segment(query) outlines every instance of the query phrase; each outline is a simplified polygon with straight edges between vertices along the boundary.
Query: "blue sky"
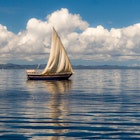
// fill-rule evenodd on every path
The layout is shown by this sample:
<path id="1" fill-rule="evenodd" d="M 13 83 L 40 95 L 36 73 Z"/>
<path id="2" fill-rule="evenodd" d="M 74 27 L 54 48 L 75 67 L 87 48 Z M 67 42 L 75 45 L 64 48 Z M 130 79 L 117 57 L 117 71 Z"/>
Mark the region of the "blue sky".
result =
<path id="1" fill-rule="evenodd" d="M 55 19 L 57 30 L 61 33 L 63 41 L 64 39 L 64 46 L 66 43 L 66 48 L 70 54 L 70 58 L 73 64 L 87 64 L 91 65 L 94 64 L 98 65 L 103 64 L 136 65 L 140 65 L 139 59 L 140 51 L 139 47 L 140 43 L 138 40 L 140 36 L 139 37 L 140 10 L 139 6 L 140 4 L 140 0 L 0 0 L 0 18 L 1 32 L 4 32 L 5 36 L 7 35 L 7 37 L 0 36 L 0 47 L 2 51 L 3 55 L 1 55 L 1 63 L 13 62 L 14 63 L 44 63 L 45 58 L 36 59 L 35 57 L 30 58 L 26 56 L 27 51 L 22 54 L 22 50 L 28 50 L 29 46 L 24 41 L 24 45 L 16 46 L 16 44 L 20 44 L 31 35 L 29 32 L 29 30 L 31 34 L 31 27 L 36 25 L 35 29 L 39 27 L 40 21 L 44 26 L 48 26 L 46 22 L 50 22 Z M 59 20 L 59 16 L 63 17 L 63 13 L 67 16 L 71 16 L 74 21 L 74 15 L 76 15 L 78 19 L 74 22 L 80 22 L 76 26 L 73 21 L 71 27 L 67 28 L 62 22 L 63 29 L 59 25 L 61 24 Z M 74 43 L 76 40 L 77 39 L 81 40 L 77 44 L 77 46 L 68 48 L 68 46 Z M 52 32 L 47 32 L 43 34 L 41 29 L 37 32 L 42 36 L 46 34 L 50 40 L 49 33 Z M 15 56 L 14 49 L 18 50 L 20 55 Z M 96 32 L 96 37 L 92 40 L 88 40 L 87 37 L 93 38 Z M 51 42 L 45 40 L 44 44 L 47 45 Z M 41 48 L 32 48 L 38 50 L 41 54 Z M 53 18 L 53 13 L 55 13 L 58 18 Z M 74 35 L 71 40 L 68 40 L 70 35 Z M 133 36 L 128 34 L 134 31 Z M 10 39 L 14 40 L 14 42 L 10 43 Z M 37 40 L 41 41 L 40 36 Z M 67 29 L 67 34 L 66 31 L 64 33 L 62 32 Z M 80 29 L 80 33 L 76 31 Z M 76 52 L 72 50 L 76 48 Z M 84 53 L 86 48 L 88 51 Z M 47 54 L 49 50 L 45 50 Z M 112 41 L 114 44 L 111 46 Z M 66 40 L 64 37 L 62 36 L 66 36 Z M 109 41 L 108 38 L 112 38 Z M 73 42 L 73 43 L 67 42 L 69 41 Z M 32 34 L 34 32 L 32 29 Z M 74 36 L 76 38 L 74 41 Z M 84 45 L 82 48 L 82 43 Z M 85 42 L 89 41 L 89 43 Z M 38 44 L 41 45 L 41 43 Z M 33 52 L 36 53 L 36 51 Z"/>
<path id="2" fill-rule="evenodd" d="M 140 22 L 140 7 L 139 9 L 140 1 L 138 0 L 0 0 L 0 23 L 6 26 L 9 30 L 14 32 L 18 32 L 21 30 L 25 29 L 27 21 L 31 18 L 36 18 L 44 20 L 47 15 L 59 9 L 64 8 L 68 8 L 70 12 L 74 14 L 78 14 L 92 26 L 103 25 L 104 27 L 109 29 L 113 27 L 115 28 L 119 28 L 128 26 Z"/>

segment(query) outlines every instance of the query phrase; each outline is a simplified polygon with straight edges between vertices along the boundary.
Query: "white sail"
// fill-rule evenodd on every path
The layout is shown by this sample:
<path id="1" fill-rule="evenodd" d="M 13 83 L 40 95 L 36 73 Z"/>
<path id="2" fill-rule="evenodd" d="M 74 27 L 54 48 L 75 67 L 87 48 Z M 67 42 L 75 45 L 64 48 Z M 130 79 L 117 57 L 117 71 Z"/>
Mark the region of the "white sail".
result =
<path id="1" fill-rule="evenodd" d="M 43 72 L 42 73 L 43 75 L 47 74 L 51 74 L 66 73 L 73 73 L 73 70 L 70 62 L 64 47 L 61 41 L 61 40 L 58 35 L 54 28 L 53 27 L 52 41 L 50 55 L 48 62 L 48 63 L 45 68 Z"/>

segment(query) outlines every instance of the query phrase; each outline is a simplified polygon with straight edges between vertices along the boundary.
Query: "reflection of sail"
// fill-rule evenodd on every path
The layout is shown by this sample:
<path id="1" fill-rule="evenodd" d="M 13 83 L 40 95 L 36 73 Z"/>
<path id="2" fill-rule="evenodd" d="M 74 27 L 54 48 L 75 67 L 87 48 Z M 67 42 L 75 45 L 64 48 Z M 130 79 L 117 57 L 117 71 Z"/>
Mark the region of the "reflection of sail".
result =
<path id="1" fill-rule="evenodd" d="M 71 88 L 71 80 L 68 80 L 64 81 L 60 81 L 50 82 L 52 81 L 48 82 L 47 82 L 46 86 L 47 84 L 47 91 L 54 94 L 59 93 L 64 93 L 68 92 Z"/>
<path id="2" fill-rule="evenodd" d="M 50 82 L 48 88 L 49 86 L 48 92 L 52 93 L 51 99 L 48 105 L 49 109 L 50 109 L 50 113 L 49 117 L 51 118 L 53 123 L 51 124 L 54 128 L 58 128 L 56 129 L 54 129 L 50 132 L 56 134 L 61 134 L 69 132 L 67 131 L 69 130 L 64 128 L 68 127 L 68 123 L 65 123 L 65 119 L 66 120 L 69 113 L 69 101 L 65 93 L 68 93 L 69 89 L 70 91 L 71 86 L 71 82 L 70 80 L 68 81 L 62 81 Z M 61 137 L 58 135 L 56 136 L 52 136 L 48 139 L 51 140 L 58 140 L 63 137 Z"/>

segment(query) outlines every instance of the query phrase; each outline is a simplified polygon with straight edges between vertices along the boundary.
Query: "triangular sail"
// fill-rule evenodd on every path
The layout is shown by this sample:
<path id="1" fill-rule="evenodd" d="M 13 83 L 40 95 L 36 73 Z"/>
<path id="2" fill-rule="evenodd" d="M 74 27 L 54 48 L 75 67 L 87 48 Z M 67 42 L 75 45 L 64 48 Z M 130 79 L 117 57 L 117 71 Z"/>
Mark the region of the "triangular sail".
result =
<path id="1" fill-rule="evenodd" d="M 44 74 L 48 74 L 63 73 L 73 73 L 73 70 L 70 62 L 64 47 L 61 41 L 61 40 L 58 35 L 54 28 L 53 27 L 52 41 L 50 55 L 47 66 L 45 68 L 43 72 L 41 73 Z"/>

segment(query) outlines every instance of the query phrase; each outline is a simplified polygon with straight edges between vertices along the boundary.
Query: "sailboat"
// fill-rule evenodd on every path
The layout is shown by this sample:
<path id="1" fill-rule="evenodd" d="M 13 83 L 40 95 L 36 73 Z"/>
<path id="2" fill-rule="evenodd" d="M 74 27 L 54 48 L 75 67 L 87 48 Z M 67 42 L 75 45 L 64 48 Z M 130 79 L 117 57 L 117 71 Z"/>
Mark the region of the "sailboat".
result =
<path id="1" fill-rule="evenodd" d="M 58 34 L 54 28 L 53 29 L 52 34 L 52 38 L 50 54 L 48 61 L 48 62 L 45 68 L 42 72 L 38 72 L 36 69 L 26 70 L 27 78 L 29 80 L 65 80 L 69 79 L 69 78 L 73 73 L 73 69 L 68 56 L 66 51 Z"/>

